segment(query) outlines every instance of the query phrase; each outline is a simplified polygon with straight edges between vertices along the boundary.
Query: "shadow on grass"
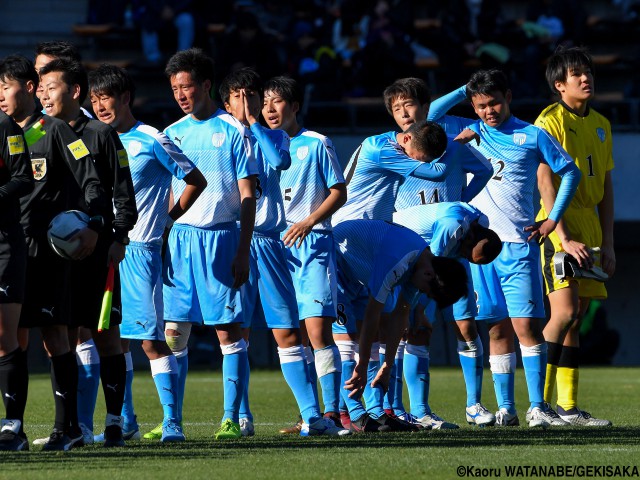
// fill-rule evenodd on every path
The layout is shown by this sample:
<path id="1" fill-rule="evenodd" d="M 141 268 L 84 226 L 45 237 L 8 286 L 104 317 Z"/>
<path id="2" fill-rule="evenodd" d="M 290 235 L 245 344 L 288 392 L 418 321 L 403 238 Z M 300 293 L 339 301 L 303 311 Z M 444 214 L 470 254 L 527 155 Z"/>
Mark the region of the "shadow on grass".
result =
<path id="1" fill-rule="evenodd" d="M 233 441 L 217 442 L 211 439 L 198 439 L 176 444 L 164 444 L 148 442 L 132 442 L 126 448 L 106 449 L 98 445 L 90 446 L 67 452 L 44 452 L 37 450 L 26 452 L 0 452 L 0 458 L 15 467 L 22 466 L 25 470 L 38 469 L 39 462 L 46 462 L 50 468 L 57 462 L 66 468 L 73 464 L 75 469 L 83 463 L 99 469 L 102 462 L 106 467 L 112 460 L 143 461 L 166 459 L 168 455 L 178 459 L 230 459 L 250 453 L 270 453 L 290 449 L 346 449 L 375 448 L 394 449 L 441 447 L 457 448 L 509 446 L 553 446 L 608 445 L 640 445 L 640 427 L 614 427 L 609 428 L 587 428 L 541 429 L 513 428 L 503 429 L 493 428 L 389 434 L 367 434 L 341 438 L 329 437 L 261 436 Z"/>

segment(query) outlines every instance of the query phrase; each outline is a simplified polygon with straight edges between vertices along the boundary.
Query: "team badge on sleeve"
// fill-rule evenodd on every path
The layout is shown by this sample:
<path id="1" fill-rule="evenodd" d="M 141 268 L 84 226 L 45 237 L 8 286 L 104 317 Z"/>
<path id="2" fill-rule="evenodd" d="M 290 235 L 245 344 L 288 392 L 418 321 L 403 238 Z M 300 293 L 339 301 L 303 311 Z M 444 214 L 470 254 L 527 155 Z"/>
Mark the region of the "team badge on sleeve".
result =
<path id="1" fill-rule="evenodd" d="M 43 179 L 47 172 L 47 164 L 45 158 L 32 158 L 31 160 L 32 166 L 33 176 L 36 181 Z"/>
<path id="2" fill-rule="evenodd" d="M 25 152 L 25 148 L 23 138 L 21 135 L 16 135 L 14 136 L 8 136 L 7 138 L 9 149 L 10 155 L 16 155 L 21 154 Z"/>
<path id="3" fill-rule="evenodd" d="M 78 140 L 67 145 L 67 147 L 70 151 L 76 160 L 78 160 L 84 157 L 89 155 L 89 151 L 84 143 L 82 139 L 78 139 Z"/>
<path id="4" fill-rule="evenodd" d="M 120 149 L 122 150 L 117 150 L 117 155 L 120 168 L 125 168 L 129 166 L 129 160 L 127 152 L 125 149 Z"/>

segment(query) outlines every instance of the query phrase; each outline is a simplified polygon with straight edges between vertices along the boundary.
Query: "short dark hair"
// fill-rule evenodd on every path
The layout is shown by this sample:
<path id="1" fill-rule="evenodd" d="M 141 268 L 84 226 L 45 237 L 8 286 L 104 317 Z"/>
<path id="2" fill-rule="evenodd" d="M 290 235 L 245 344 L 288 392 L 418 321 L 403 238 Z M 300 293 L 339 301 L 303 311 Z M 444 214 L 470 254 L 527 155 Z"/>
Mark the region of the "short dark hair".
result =
<path id="1" fill-rule="evenodd" d="M 422 79 L 414 77 L 406 77 L 395 81 L 384 90 L 383 95 L 384 102 L 388 113 L 392 115 L 392 103 L 396 100 L 401 98 L 412 99 L 416 99 L 420 105 L 429 104 L 431 99 L 429 87 L 426 82 Z"/>
<path id="2" fill-rule="evenodd" d="M 262 82 L 258 73 L 253 69 L 249 67 L 243 67 L 229 74 L 223 79 L 219 88 L 219 93 L 223 103 L 227 103 L 229 100 L 231 92 L 243 89 L 250 89 L 256 91 L 262 98 Z"/>
<path id="3" fill-rule="evenodd" d="M 437 122 L 428 121 L 413 123 L 405 132 L 412 134 L 412 146 L 421 152 L 429 154 L 433 159 L 440 158 L 446 149 L 448 140 L 445 131 Z"/>
<path id="4" fill-rule="evenodd" d="M 436 301 L 439 308 L 445 308 L 453 304 L 468 293 L 468 282 L 467 273 L 464 266 L 456 259 L 444 257 L 434 256 L 431 261 L 435 274 L 435 278 L 430 282 L 431 292 L 429 296 Z"/>
<path id="5" fill-rule="evenodd" d="M 545 74 L 547 82 L 551 90 L 555 94 L 560 94 L 555 86 L 555 82 L 566 82 L 570 71 L 575 68 L 586 67 L 593 72 L 593 61 L 591 56 L 587 49 L 583 47 L 566 47 L 561 45 L 556 50 L 552 56 L 548 60 Z"/>
<path id="6" fill-rule="evenodd" d="M 501 70 L 495 69 L 491 69 L 487 70 L 479 70 L 472 75 L 466 86 L 467 96 L 470 101 L 473 96 L 480 95 L 489 95 L 494 92 L 498 91 L 505 95 L 510 88 L 507 77 Z"/>
<path id="7" fill-rule="evenodd" d="M 302 110 L 303 100 L 303 93 L 297 81 L 287 76 L 277 76 L 266 81 L 263 88 L 264 92 L 271 91 L 277 94 L 289 103 L 293 103 L 297 102 Z"/>
<path id="8" fill-rule="evenodd" d="M 37 44 L 36 49 L 36 56 L 41 55 L 47 55 L 56 58 L 61 58 L 81 62 L 81 56 L 77 47 L 69 42 L 63 41 L 48 41 Z"/>
<path id="9" fill-rule="evenodd" d="M 21 55 L 11 55 L 0 60 L 0 80 L 4 80 L 9 79 L 17 81 L 24 85 L 28 81 L 32 81 L 37 88 L 39 81 L 38 73 L 35 70 L 33 62 L 27 58 Z"/>
<path id="10" fill-rule="evenodd" d="M 187 50 L 179 51 L 170 58 L 165 69 L 165 74 L 169 79 L 181 72 L 185 72 L 190 74 L 192 80 L 201 84 L 208 80 L 210 81 L 213 89 L 215 71 L 213 59 L 209 56 L 200 48 L 192 48 Z"/>
<path id="11" fill-rule="evenodd" d="M 53 72 L 62 72 L 62 79 L 67 85 L 71 86 L 77 84 L 80 86 L 80 92 L 79 103 L 82 104 L 86 98 L 88 91 L 88 79 L 86 71 L 79 62 L 67 59 L 58 58 L 53 60 L 41 68 L 39 73 L 41 77 L 46 74 Z"/>
<path id="12" fill-rule="evenodd" d="M 110 96 L 116 96 L 128 92 L 130 96 L 129 107 L 133 105 L 135 94 L 135 85 L 127 71 L 120 67 L 110 64 L 102 64 L 96 69 L 88 73 L 89 89 L 90 92 L 98 95 L 102 94 Z"/>
<path id="13" fill-rule="evenodd" d="M 500 254 L 502 247 L 502 242 L 497 233 L 493 230 L 483 226 L 476 222 L 471 224 L 471 229 L 475 244 L 472 251 L 472 256 L 475 255 L 483 259 L 481 262 L 475 262 L 473 263 L 485 264 L 490 263 Z"/>

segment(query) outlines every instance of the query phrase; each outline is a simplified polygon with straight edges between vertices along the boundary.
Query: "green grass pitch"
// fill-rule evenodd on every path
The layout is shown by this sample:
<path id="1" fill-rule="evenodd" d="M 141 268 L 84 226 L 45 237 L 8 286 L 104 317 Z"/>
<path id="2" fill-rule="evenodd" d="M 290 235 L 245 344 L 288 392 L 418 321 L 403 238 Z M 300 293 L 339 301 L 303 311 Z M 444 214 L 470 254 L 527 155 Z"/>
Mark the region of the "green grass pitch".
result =
<path id="1" fill-rule="evenodd" d="M 250 393 L 256 428 L 256 437 L 224 442 L 216 441 L 212 438 L 222 413 L 221 372 L 191 372 L 188 377 L 184 411 L 186 443 L 165 445 L 149 441 L 131 442 L 123 449 L 108 449 L 95 445 L 67 452 L 43 452 L 33 444 L 29 452 L 0 452 L 0 479 L 127 479 L 197 479 L 201 478 L 232 479 L 379 479 L 420 478 L 439 479 L 472 478 L 465 472 L 460 478 L 458 467 L 472 467 L 481 478 L 506 478 L 508 466 L 583 466 L 619 468 L 630 467 L 640 468 L 640 424 L 636 408 L 640 393 L 640 368 L 585 368 L 581 370 L 580 387 L 581 406 L 595 415 L 609 418 L 615 425 L 609 428 L 571 428 L 540 430 L 524 426 L 506 429 L 468 427 L 464 418 L 465 395 L 461 371 L 455 368 L 432 368 L 430 406 L 441 416 L 460 425 L 460 430 L 394 434 L 371 434 L 340 438 L 286 436 L 278 434 L 278 429 L 297 421 L 297 406 L 279 371 L 252 371 Z M 48 375 L 32 375 L 26 417 L 26 430 L 30 440 L 48 435 L 53 421 L 53 403 Z M 134 382 L 134 397 L 138 418 L 143 433 L 154 427 L 161 418 L 161 410 L 149 371 L 137 371 Z M 528 401 L 522 368 L 517 370 L 516 396 L 522 425 Z M 484 381 L 484 403 L 491 411 L 496 409 L 490 374 L 487 368 Z M 96 430 L 103 424 L 104 410 L 100 392 L 96 414 Z"/>

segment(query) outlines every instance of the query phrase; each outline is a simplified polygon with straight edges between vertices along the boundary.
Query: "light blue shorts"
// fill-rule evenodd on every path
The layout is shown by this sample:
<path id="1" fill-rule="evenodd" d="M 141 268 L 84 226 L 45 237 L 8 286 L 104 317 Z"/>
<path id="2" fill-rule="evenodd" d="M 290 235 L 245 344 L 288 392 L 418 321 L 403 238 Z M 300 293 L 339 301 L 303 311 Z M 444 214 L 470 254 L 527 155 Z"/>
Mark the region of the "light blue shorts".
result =
<path id="1" fill-rule="evenodd" d="M 244 327 L 261 327 L 266 321 L 266 326 L 271 329 L 284 329 L 299 328 L 298 310 L 295 290 L 288 267 L 286 256 L 286 248 L 278 235 L 269 236 L 254 232 L 251 244 L 250 266 L 251 270 L 248 282 L 244 286 L 243 295 L 243 304 L 245 315 Z"/>
<path id="2" fill-rule="evenodd" d="M 369 297 L 368 288 L 357 282 L 350 282 L 342 272 L 338 264 L 337 273 L 337 316 L 332 325 L 332 334 L 355 334 L 358 332 L 357 323 L 363 320 L 366 307 Z"/>
<path id="3" fill-rule="evenodd" d="M 121 283 L 122 321 L 120 328 L 120 334 L 122 338 L 141 340 L 165 340 L 164 327 L 162 288 L 162 269 L 161 246 L 152 245 L 136 242 L 132 242 L 126 249 L 125 257 L 119 266 Z"/>
<path id="4" fill-rule="evenodd" d="M 305 238 L 300 247 L 294 246 L 286 248 L 288 263 L 295 289 L 300 321 L 312 317 L 337 317 L 337 297 L 336 256 L 333 235 L 329 232 L 318 232 L 312 231 Z"/>
<path id="5" fill-rule="evenodd" d="M 163 280 L 163 293 L 165 316 L 165 321 L 182 322 L 209 325 L 218 325 L 243 322 L 243 315 L 240 289 L 233 289 L 232 262 L 237 250 L 239 239 L 239 232 L 234 221 L 206 229 L 174 224 L 169 235 L 165 260 Z"/>
<path id="6" fill-rule="evenodd" d="M 478 313 L 477 320 L 485 320 L 489 322 L 498 322 L 508 317 L 515 318 L 545 318 L 545 313 L 543 299 L 543 290 L 539 246 L 536 242 L 522 243 L 503 242 L 503 247 L 501 253 L 492 263 L 485 265 L 479 265 L 471 264 L 471 269 L 477 302 Z"/>

